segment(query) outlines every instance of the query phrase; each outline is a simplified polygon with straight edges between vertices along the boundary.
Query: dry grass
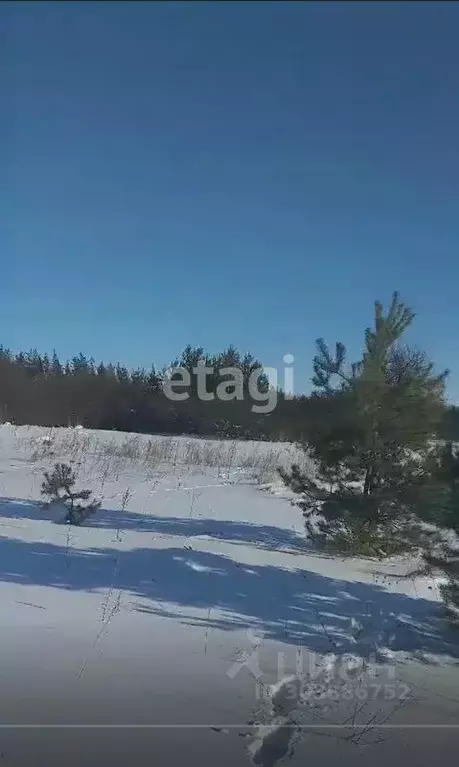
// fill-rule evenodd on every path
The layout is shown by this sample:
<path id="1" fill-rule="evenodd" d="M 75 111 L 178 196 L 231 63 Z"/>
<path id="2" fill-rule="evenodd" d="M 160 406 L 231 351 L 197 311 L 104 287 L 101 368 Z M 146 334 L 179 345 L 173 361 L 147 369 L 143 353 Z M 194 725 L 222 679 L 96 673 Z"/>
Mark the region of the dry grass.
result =
<path id="1" fill-rule="evenodd" d="M 227 479 L 231 477 L 265 484 L 276 478 L 279 467 L 289 468 L 294 461 L 307 466 L 307 457 L 292 444 L 215 439 L 201 439 L 193 437 L 154 436 L 136 434 L 84 430 L 68 428 L 41 429 L 37 427 L 17 427 L 15 436 L 17 447 L 27 460 L 41 464 L 57 458 L 71 464 L 80 475 L 97 475 L 104 485 L 106 481 L 116 479 L 125 471 L 141 473 L 147 481 L 164 474 L 185 474 L 209 471 Z"/>

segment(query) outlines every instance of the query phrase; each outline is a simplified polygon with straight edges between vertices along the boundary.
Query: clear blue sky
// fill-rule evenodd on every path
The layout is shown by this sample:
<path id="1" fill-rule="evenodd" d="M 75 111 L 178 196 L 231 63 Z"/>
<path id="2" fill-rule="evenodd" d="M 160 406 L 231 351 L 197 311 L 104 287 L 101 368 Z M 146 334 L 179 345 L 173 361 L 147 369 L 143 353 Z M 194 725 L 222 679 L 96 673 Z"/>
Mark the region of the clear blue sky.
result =
<path id="1" fill-rule="evenodd" d="M 189 342 L 215 351 L 231 343 L 254 352 L 266 365 L 279 366 L 286 352 L 295 354 L 296 389 L 308 389 L 315 338 L 345 341 L 354 357 L 359 354 L 364 326 L 371 321 L 373 299 L 389 300 L 393 288 L 420 314 L 408 339 L 426 348 L 440 367 L 451 367 L 450 397 L 459 402 L 459 3 L 267 3 L 5 2 L 0 6 L 0 150 L 1 342 L 13 348 L 56 349 L 62 357 L 79 352 L 133 366 L 167 362 Z"/>

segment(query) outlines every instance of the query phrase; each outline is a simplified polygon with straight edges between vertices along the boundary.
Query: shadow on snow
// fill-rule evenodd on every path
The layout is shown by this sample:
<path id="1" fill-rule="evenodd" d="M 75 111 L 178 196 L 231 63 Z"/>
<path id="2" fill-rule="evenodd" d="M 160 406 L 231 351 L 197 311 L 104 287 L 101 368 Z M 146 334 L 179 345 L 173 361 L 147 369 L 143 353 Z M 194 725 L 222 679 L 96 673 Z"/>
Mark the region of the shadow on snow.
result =
<path id="1" fill-rule="evenodd" d="M 227 631 L 250 627 L 268 638 L 301 645 L 316 652 L 355 653 L 366 654 L 369 649 L 366 637 L 369 632 L 381 647 L 387 647 L 395 651 L 419 652 L 459 656 L 457 640 L 440 619 L 437 603 L 386 591 L 379 585 L 334 579 L 302 569 L 286 569 L 270 565 L 244 565 L 224 555 L 177 548 L 140 548 L 125 550 L 113 548 L 97 548 L 85 550 L 0 536 L 0 580 L 26 585 L 40 585 L 62 589 L 101 592 L 113 588 L 131 596 L 134 609 L 148 614 L 174 618 L 186 624 L 215 627 Z M 31 517 L 34 503 L 3 500 L 0 509 L 10 517 L 24 515 L 25 509 Z M 171 528 L 178 527 L 183 535 L 189 535 L 187 529 L 196 530 L 197 519 L 171 520 Z M 364 629 L 360 638 L 356 640 L 352 628 L 352 619 L 362 624 Z M 219 522 L 224 534 L 227 525 L 230 539 L 235 525 L 242 528 L 238 523 Z M 199 520 L 204 529 L 210 520 Z M 163 519 L 160 524 L 167 528 Z"/>
<path id="2" fill-rule="evenodd" d="M 85 527 L 162 534 L 168 536 L 181 536 L 189 538 L 203 536 L 232 543 L 245 544 L 269 550 L 288 550 L 304 554 L 307 550 L 307 542 L 305 537 L 292 530 L 270 525 L 262 525 L 239 521 L 196 517 L 165 517 L 154 515 L 148 515 L 102 508 L 85 523 Z M 0 498 L 0 517 L 36 519 L 47 519 L 45 510 L 38 502 L 15 499 Z"/>

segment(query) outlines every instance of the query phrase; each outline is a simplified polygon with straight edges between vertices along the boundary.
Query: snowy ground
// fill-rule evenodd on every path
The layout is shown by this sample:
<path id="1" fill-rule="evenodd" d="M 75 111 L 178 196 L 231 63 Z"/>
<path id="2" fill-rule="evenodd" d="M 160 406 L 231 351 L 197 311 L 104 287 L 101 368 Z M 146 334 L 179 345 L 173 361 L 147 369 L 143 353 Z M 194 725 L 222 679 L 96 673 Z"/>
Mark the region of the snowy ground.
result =
<path id="1" fill-rule="evenodd" d="M 130 760 L 141 765 L 273 765 L 290 754 L 294 765 L 313 759 L 381 764 L 405 754 L 406 743 L 418 764 L 430 764 L 435 749 L 457 750 L 459 731 L 450 727 L 459 721 L 459 641 L 441 623 L 436 583 L 393 578 L 411 565 L 403 561 L 388 564 L 323 557 L 307 550 L 301 517 L 276 479 L 276 466 L 306 460 L 289 445 L 155 437 L 77 430 L 0 426 L 0 605 L 1 644 L 0 751 L 6 764 L 98 763 L 102 757 L 117 765 Z M 89 488 L 104 501 L 101 510 L 84 528 L 69 527 L 40 505 L 42 475 L 58 460 L 73 464 L 81 487 Z"/>

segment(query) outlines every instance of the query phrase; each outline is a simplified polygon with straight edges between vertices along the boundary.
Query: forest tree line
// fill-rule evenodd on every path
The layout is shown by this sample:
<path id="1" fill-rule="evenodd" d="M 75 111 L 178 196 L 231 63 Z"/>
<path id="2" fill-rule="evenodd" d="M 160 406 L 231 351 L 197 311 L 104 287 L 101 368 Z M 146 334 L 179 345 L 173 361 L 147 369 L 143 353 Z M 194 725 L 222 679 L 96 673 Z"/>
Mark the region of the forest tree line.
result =
<path id="1" fill-rule="evenodd" d="M 163 385 L 166 368 L 130 369 L 120 364 L 99 364 L 81 353 L 66 362 L 61 361 L 55 351 L 52 355 L 40 354 L 36 349 L 16 354 L 0 345 L 0 422 L 48 426 L 70 426 L 80 424 L 87 428 L 129 431 L 143 433 L 190 434 L 231 438 L 306 441 L 311 433 L 340 408 L 340 398 L 315 394 L 287 397 L 281 390 L 277 390 L 277 404 L 272 412 L 263 414 L 252 411 L 253 401 L 249 395 L 241 399 L 201 401 L 197 395 L 193 369 L 200 359 L 217 371 L 227 367 L 239 368 L 246 387 L 252 371 L 259 371 L 258 389 L 267 391 L 269 383 L 263 372 L 261 363 L 251 354 L 242 354 L 232 346 L 215 356 L 204 352 L 203 348 L 188 345 L 179 357 L 172 361 L 170 367 L 180 366 L 191 372 L 190 396 L 182 402 L 172 401 L 164 394 Z M 450 406 L 445 409 L 442 438 L 459 440 L 459 407 Z M 206 390 L 215 394 L 220 378 L 209 376 L 206 381 Z"/>

